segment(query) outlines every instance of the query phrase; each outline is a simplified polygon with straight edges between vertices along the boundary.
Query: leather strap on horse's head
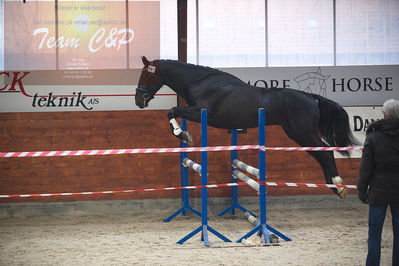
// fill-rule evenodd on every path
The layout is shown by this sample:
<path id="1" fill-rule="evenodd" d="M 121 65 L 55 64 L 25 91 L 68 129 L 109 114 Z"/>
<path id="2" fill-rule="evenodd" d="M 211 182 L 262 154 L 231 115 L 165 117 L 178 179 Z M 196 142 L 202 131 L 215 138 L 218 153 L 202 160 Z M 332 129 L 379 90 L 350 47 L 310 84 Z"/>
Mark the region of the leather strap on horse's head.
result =
<path id="1" fill-rule="evenodd" d="M 154 93 L 150 90 L 148 89 L 150 88 L 139 87 L 137 89 L 136 87 L 136 92 L 141 92 L 143 93 L 143 97 L 147 100 L 151 100 L 150 99 L 154 98 L 155 93 Z M 148 95 L 146 98 L 146 94 Z"/>

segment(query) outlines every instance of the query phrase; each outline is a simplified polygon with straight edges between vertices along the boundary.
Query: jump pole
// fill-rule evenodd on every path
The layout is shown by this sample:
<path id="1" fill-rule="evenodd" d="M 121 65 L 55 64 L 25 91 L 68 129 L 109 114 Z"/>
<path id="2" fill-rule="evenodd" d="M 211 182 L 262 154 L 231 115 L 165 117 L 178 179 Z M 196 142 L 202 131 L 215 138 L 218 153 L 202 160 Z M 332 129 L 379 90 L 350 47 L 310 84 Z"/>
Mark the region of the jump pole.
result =
<path id="1" fill-rule="evenodd" d="M 201 190 L 201 225 L 193 231 L 181 239 L 176 243 L 182 244 L 195 235 L 201 231 L 201 241 L 203 241 L 205 246 L 209 246 L 208 231 L 212 233 L 218 237 L 222 240 L 226 242 L 232 242 L 230 240 L 208 225 L 208 187 L 202 187 Z M 207 138 L 207 110 L 202 108 L 201 113 L 201 147 L 207 147 L 208 143 Z M 201 151 L 201 185 L 206 186 L 208 183 L 207 179 L 208 171 L 208 162 L 207 151 Z"/>
<path id="2" fill-rule="evenodd" d="M 181 192 L 181 199 L 182 207 L 169 216 L 168 218 L 164 219 L 164 222 L 168 222 L 175 218 L 177 215 L 181 214 L 186 217 L 186 211 L 190 211 L 195 214 L 201 217 L 201 213 L 194 209 L 190 206 L 189 197 L 189 190 L 187 189 L 182 189 Z M 181 186 L 184 187 L 189 185 L 189 175 L 188 168 L 184 166 L 184 160 L 188 157 L 188 153 L 186 152 L 180 152 L 180 170 L 181 182 Z M 186 119 L 182 119 L 182 123 L 181 127 L 183 131 L 187 131 L 187 121 Z M 180 147 L 183 148 L 187 147 L 187 146 L 186 142 L 180 141 Z"/>

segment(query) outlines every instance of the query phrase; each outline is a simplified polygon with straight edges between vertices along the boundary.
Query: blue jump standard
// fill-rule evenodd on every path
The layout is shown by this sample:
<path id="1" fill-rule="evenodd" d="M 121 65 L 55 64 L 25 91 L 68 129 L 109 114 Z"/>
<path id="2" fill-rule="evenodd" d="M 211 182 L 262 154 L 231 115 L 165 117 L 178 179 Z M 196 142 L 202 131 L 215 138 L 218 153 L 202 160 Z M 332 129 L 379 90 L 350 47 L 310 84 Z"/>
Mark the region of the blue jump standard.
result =
<path id="1" fill-rule="evenodd" d="M 182 207 L 168 217 L 168 218 L 164 219 L 164 222 L 168 222 L 175 218 L 177 215 L 181 214 L 186 217 L 186 211 L 190 211 L 195 214 L 201 217 L 201 213 L 194 209 L 190 206 L 189 197 L 189 190 L 187 189 L 182 189 L 181 191 L 181 195 Z M 180 155 L 180 170 L 181 182 L 181 186 L 184 187 L 189 185 L 189 181 L 188 168 L 183 166 L 183 160 L 188 157 L 188 153 L 186 152 L 181 152 Z M 182 119 L 182 125 L 181 127 L 183 131 L 187 131 L 187 123 L 186 119 Z M 187 147 L 187 144 L 182 141 L 180 143 L 180 147 Z"/>
<path id="2" fill-rule="evenodd" d="M 259 179 L 260 183 L 259 190 L 259 212 L 260 220 L 255 225 L 255 227 L 242 237 L 236 241 L 240 243 L 243 239 L 248 238 L 257 232 L 258 232 L 258 236 L 263 236 L 264 240 L 266 244 L 270 244 L 269 233 L 270 232 L 274 233 L 281 238 L 286 241 L 291 241 L 291 239 L 275 229 L 270 226 L 266 224 L 266 217 L 267 212 L 266 203 L 266 184 L 265 186 L 266 178 L 266 152 L 259 149 Z M 265 109 L 258 109 L 258 128 L 259 132 L 258 137 L 259 146 L 265 146 Z M 238 187 L 232 187 L 232 205 L 217 215 L 222 216 L 228 212 L 231 211 L 234 216 L 235 213 L 235 209 L 239 209 L 244 212 L 249 212 L 238 203 Z M 232 145 L 237 145 L 237 132 L 233 134 L 234 130 L 232 132 Z M 231 151 L 231 157 L 232 163 L 237 157 L 237 151 Z M 233 165 L 232 170 L 235 170 Z M 236 180 L 232 181 L 236 183 Z M 251 214 L 255 217 L 255 215 Z"/>
<path id="3" fill-rule="evenodd" d="M 208 188 L 204 187 L 201 190 L 201 225 L 193 231 L 187 235 L 177 242 L 178 244 L 182 244 L 195 235 L 201 231 L 201 241 L 203 241 L 205 246 L 209 246 L 208 232 L 211 232 L 222 240 L 226 242 L 232 242 L 230 240 L 214 229 L 208 225 Z M 208 163 L 207 151 L 201 151 L 201 185 L 205 186 L 208 184 L 207 177 L 208 172 L 208 168 L 207 161 Z M 201 112 L 201 147 L 207 147 L 207 110 L 203 109 Z"/>
<path id="4" fill-rule="evenodd" d="M 238 202 L 238 186 L 234 186 L 233 188 L 232 186 L 232 203 L 229 207 L 218 214 L 218 216 L 222 216 L 231 211 L 231 215 L 236 215 L 236 209 L 238 209 L 244 212 L 249 212 L 245 207 L 241 206 Z M 237 130 L 232 130 L 231 133 L 231 146 L 235 146 L 238 145 L 238 134 Z M 232 162 L 238 158 L 238 152 L 237 150 L 233 150 L 232 152 L 231 150 L 231 162 Z M 231 183 L 236 183 L 237 179 L 233 177 L 233 175 L 232 174 Z M 235 168 L 232 164 L 231 168 L 231 172 L 232 172 L 236 169 Z M 255 215 L 251 213 L 252 215 L 256 217 Z"/>

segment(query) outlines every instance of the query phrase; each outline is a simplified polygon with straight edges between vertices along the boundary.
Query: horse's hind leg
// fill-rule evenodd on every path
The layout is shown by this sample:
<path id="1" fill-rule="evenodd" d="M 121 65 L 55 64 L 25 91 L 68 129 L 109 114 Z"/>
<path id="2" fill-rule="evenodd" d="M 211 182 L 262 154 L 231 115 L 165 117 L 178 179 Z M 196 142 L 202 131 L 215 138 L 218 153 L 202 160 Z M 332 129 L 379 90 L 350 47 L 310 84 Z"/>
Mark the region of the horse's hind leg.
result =
<path id="1" fill-rule="evenodd" d="M 323 171 L 325 178 L 327 184 L 334 184 L 339 185 L 344 183 L 341 178 L 338 174 L 338 172 L 332 151 L 309 151 L 308 153 L 315 158 L 321 167 Z M 296 134 L 288 127 L 283 127 L 288 136 L 289 137 L 297 142 L 300 146 L 305 147 L 328 147 L 315 133 L 311 133 L 305 134 L 302 132 L 300 137 L 298 133 Z M 342 199 L 345 197 L 346 192 L 346 188 L 333 188 L 332 190 Z"/>
<path id="2" fill-rule="evenodd" d="M 168 113 L 168 117 L 171 128 L 173 134 L 184 142 L 190 145 L 193 145 L 193 140 L 190 133 L 181 129 L 180 126 L 176 120 L 176 118 L 183 118 L 196 122 L 200 122 L 200 109 L 195 107 L 172 107 Z"/>
<path id="3" fill-rule="evenodd" d="M 326 182 L 328 184 L 342 185 L 343 184 L 343 180 L 342 179 L 339 175 L 336 166 L 333 153 L 332 151 L 322 151 L 318 152 L 311 151 L 307 152 L 314 157 L 320 165 L 322 167 Z M 347 189 L 345 188 L 332 188 L 332 189 L 339 197 L 343 199 L 345 196 Z M 314 145 L 320 147 L 327 146 L 321 141 L 322 142 L 318 145 Z M 311 145 L 307 145 L 305 146 L 309 146 Z M 323 143 L 324 145 L 320 144 Z"/>

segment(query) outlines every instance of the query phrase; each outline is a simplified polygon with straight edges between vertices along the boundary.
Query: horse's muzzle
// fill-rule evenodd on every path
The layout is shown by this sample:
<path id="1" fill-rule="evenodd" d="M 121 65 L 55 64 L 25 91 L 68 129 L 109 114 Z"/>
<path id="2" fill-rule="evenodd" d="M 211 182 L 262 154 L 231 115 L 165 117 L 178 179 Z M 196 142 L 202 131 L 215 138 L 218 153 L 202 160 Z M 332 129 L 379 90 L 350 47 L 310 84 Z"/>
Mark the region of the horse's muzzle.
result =
<path id="1" fill-rule="evenodd" d="M 151 95 L 147 92 L 139 90 L 136 90 L 135 101 L 136 105 L 141 109 L 148 107 L 148 104 L 151 99 L 152 99 Z"/>

